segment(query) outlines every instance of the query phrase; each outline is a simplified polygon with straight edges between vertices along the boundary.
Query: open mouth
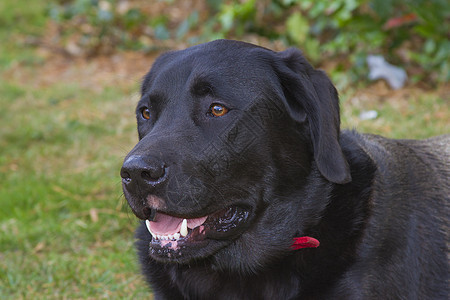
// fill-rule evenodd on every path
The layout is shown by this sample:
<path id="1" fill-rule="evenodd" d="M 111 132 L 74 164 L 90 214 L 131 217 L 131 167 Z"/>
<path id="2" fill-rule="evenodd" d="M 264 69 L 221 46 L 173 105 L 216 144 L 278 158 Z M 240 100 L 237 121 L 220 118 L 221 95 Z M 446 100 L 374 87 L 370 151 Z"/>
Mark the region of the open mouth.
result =
<path id="1" fill-rule="evenodd" d="M 184 218 L 172 216 L 161 212 L 157 212 L 153 221 L 147 220 L 145 222 L 148 230 L 152 236 L 151 247 L 160 247 L 169 250 L 177 251 L 183 248 L 193 245 L 199 245 L 207 239 L 228 239 L 237 233 L 247 221 L 249 216 L 249 210 L 238 206 L 231 206 L 211 214 L 196 218 Z"/>

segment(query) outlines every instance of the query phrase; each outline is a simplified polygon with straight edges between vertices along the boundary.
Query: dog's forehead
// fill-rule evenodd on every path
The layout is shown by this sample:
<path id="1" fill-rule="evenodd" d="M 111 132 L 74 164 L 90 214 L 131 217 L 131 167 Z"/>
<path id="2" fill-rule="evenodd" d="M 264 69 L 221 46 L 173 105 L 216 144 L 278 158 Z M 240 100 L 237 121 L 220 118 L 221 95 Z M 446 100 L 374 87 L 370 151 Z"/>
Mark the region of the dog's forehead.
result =
<path id="1" fill-rule="evenodd" d="M 223 40 L 191 47 L 184 50 L 170 52 L 163 55 L 156 61 L 151 70 L 144 83 L 144 89 L 150 88 L 163 89 L 172 89 L 176 86 L 184 86 L 188 88 L 199 82 L 207 82 L 213 85 L 218 83 L 239 86 L 242 81 L 247 81 L 252 78 L 263 72 L 267 72 L 271 65 L 267 63 L 267 56 L 273 53 L 269 50 L 253 45 L 240 42 L 230 41 Z"/>

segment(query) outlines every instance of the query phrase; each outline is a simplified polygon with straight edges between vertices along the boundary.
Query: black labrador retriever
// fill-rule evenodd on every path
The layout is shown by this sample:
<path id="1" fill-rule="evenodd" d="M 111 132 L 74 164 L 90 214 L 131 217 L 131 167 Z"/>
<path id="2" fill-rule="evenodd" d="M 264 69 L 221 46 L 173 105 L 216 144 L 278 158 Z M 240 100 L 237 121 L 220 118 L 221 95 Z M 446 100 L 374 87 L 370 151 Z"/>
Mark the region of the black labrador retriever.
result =
<path id="1" fill-rule="evenodd" d="M 143 221 L 137 232 L 137 246 L 143 272 L 157 299 L 449 299 L 448 226 L 449 210 L 450 138 L 444 136 L 421 141 L 388 139 L 374 135 L 364 135 L 351 131 L 340 131 L 338 94 L 326 75 L 309 64 L 297 49 L 278 52 L 238 41 L 219 40 L 160 56 L 144 79 L 137 110 L 139 141 L 125 159 L 121 172 L 124 194 L 135 215 Z"/>

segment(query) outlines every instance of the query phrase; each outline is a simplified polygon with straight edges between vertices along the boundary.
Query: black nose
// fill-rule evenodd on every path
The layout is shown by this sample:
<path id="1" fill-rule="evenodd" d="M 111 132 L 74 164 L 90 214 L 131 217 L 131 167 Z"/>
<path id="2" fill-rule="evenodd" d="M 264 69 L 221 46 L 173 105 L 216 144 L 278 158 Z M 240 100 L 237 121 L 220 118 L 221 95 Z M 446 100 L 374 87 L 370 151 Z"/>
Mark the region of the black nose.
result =
<path id="1" fill-rule="evenodd" d="M 126 186 L 133 184 L 142 187 L 155 187 L 162 183 L 166 180 L 168 174 L 168 170 L 164 163 L 159 159 L 154 157 L 146 156 L 132 155 L 126 159 L 121 169 L 121 173 L 122 181 Z"/>

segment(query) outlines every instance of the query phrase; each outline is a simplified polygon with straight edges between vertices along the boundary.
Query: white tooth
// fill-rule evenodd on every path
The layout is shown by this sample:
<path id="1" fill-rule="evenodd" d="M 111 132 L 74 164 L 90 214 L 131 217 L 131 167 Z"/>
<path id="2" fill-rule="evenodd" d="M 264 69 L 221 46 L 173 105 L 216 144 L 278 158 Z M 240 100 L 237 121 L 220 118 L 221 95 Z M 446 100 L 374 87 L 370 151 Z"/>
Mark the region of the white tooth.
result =
<path id="1" fill-rule="evenodd" d="M 148 220 L 146 220 L 145 223 L 148 230 L 154 239 L 157 239 L 157 235 L 154 234 L 150 229 L 150 221 Z"/>
<path id="2" fill-rule="evenodd" d="M 170 235 L 168 235 L 169 240 L 172 240 L 173 239 L 173 235 L 168 234 Z"/>
<path id="3" fill-rule="evenodd" d="M 148 220 L 146 220 L 145 223 L 148 230 L 152 235 L 153 237 L 153 233 L 151 232 L 150 225 L 150 221 Z"/>
<path id="4" fill-rule="evenodd" d="M 166 236 L 161 236 L 161 239 L 164 240 L 168 240 L 168 237 Z"/>
<path id="5" fill-rule="evenodd" d="M 180 233 L 180 235 L 184 237 L 188 234 L 187 221 L 186 219 L 183 219 L 181 226 Z"/>
<path id="6" fill-rule="evenodd" d="M 161 236 L 159 235 L 157 235 L 157 239 L 161 239 Z"/>
<path id="7" fill-rule="evenodd" d="M 175 240 L 178 240 L 180 237 L 180 233 L 175 233 L 173 236 Z"/>

